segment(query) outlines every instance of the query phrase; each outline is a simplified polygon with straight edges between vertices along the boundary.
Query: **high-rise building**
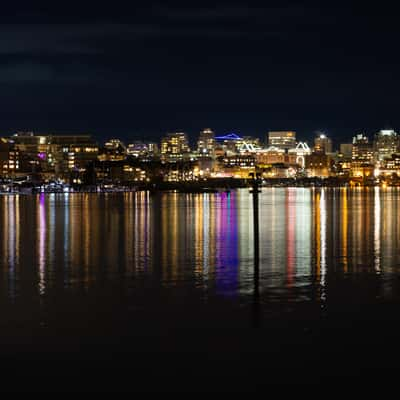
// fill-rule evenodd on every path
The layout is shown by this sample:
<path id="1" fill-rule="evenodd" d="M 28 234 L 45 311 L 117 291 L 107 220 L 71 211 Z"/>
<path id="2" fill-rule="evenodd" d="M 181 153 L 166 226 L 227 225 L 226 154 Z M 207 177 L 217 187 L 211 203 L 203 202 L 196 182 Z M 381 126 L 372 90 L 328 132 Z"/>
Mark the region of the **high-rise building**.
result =
<path id="1" fill-rule="evenodd" d="M 320 132 L 314 140 L 314 151 L 315 153 L 324 154 L 328 154 L 332 153 L 332 142 L 330 138 L 325 134 Z"/>
<path id="2" fill-rule="evenodd" d="M 88 163 L 92 162 L 97 160 L 98 148 L 97 144 L 90 135 L 56 135 L 50 134 L 40 135 L 36 135 L 31 132 L 25 133 L 18 132 L 9 139 L 14 145 L 15 150 L 19 152 L 20 156 L 20 168 L 21 172 L 32 172 L 34 171 L 49 174 L 53 176 L 64 177 L 72 170 L 84 171 Z"/>
<path id="3" fill-rule="evenodd" d="M 211 129 L 207 128 L 208 129 L 203 129 L 200 133 L 199 138 L 197 142 L 197 150 L 199 154 L 199 155 L 212 156 L 214 155 L 215 147 L 216 143 L 215 136 L 214 132 Z"/>
<path id="4" fill-rule="evenodd" d="M 271 146 L 277 147 L 283 149 L 288 150 L 296 147 L 296 132 L 292 131 L 270 131 L 268 134 L 268 145 Z"/>
<path id="5" fill-rule="evenodd" d="M 176 133 L 168 133 L 167 136 L 162 139 L 161 144 L 161 154 L 164 159 L 171 161 L 175 160 L 182 159 L 184 155 L 190 152 L 190 149 L 187 135 L 183 132 L 178 132 Z"/>
<path id="6" fill-rule="evenodd" d="M 19 172 L 20 167 L 19 162 L 19 151 L 15 149 L 14 144 L 8 139 L 4 138 L 0 138 L 0 177 L 10 177 L 14 175 Z"/>
<path id="7" fill-rule="evenodd" d="M 387 158 L 391 158 L 393 154 L 397 153 L 399 152 L 400 136 L 393 130 L 381 130 L 375 134 L 374 141 L 374 148 L 376 159 L 376 161 L 380 162 Z"/>
<path id="8" fill-rule="evenodd" d="M 373 146 L 365 135 L 361 134 L 357 134 L 357 135 L 353 137 L 352 153 L 351 168 L 351 172 L 352 176 L 359 177 L 364 177 L 372 175 L 374 160 L 374 153 Z"/>
<path id="9" fill-rule="evenodd" d="M 341 153 L 343 157 L 351 159 L 352 155 L 352 151 L 353 145 L 352 143 L 344 143 L 340 144 L 340 155 Z"/>
<path id="10" fill-rule="evenodd" d="M 373 163 L 374 154 L 373 146 L 369 141 L 368 137 L 362 134 L 358 134 L 353 137 L 352 150 L 352 164 L 361 165 L 369 165 Z"/>

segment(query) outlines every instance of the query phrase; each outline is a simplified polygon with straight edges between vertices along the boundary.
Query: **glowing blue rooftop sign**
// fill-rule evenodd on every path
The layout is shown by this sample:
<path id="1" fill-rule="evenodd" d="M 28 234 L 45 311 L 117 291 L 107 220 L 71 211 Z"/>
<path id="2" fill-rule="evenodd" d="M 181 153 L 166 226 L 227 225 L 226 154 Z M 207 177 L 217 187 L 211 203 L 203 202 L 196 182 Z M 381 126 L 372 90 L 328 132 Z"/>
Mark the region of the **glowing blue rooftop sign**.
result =
<path id="1" fill-rule="evenodd" d="M 216 136 L 215 139 L 218 140 L 243 140 L 243 139 L 234 133 L 231 133 L 224 136 Z"/>

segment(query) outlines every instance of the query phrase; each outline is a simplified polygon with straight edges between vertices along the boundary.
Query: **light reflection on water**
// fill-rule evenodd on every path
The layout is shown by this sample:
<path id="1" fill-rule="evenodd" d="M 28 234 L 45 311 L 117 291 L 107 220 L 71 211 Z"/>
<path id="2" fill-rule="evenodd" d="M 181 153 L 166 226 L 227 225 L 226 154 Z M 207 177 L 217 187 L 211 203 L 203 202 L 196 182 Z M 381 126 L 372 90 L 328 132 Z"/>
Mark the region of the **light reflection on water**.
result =
<path id="1" fill-rule="evenodd" d="M 1 270 L 0 297 L 12 300 L 20 296 L 46 296 L 49 292 L 79 289 L 87 291 L 100 282 L 118 281 L 122 292 L 140 284 L 151 287 L 178 288 L 198 294 L 204 300 L 211 297 L 237 298 L 245 302 L 253 295 L 253 239 L 252 200 L 248 190 L 237 190 L 229 193 L 207 194 L 162 193 L 155 195 L 144 192 L 117 194 L 58 194 L 30 196 L 0 196 L 0 266 Z M 314 302 L 323 305 L 331 298 L 340 298 L 346 282 L 352 282 L 353 287 L 363 288 L 365 277 L 369 279 L 362 296 L 390 298 L 395 295 L 394 288 L 399 270 L 399 189 L 358 189 L 264 188 L 260 196 L 260 293 L 262 302 Z"/>

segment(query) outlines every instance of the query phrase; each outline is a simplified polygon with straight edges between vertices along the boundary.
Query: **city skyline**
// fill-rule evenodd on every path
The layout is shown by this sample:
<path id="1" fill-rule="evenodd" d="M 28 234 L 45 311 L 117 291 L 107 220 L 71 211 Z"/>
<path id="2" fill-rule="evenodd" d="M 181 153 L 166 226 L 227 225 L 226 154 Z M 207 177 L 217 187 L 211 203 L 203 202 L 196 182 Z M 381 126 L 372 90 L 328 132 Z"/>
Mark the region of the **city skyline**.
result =
<path id="1" fill-rule="evenodd" d="M 97 141 L 99 145 L 104 144 L 111 139 L 116 139 L 120 140 L 126 144 L 137 142 L 148 142 L 161 143 L 164 138 L 171 134 L 179 132 L 187 134 L 190 148 L 196 146 L 200 135 L 205 130 L 211 130 L 216 137 L 233 134 L 242 138 L 247 137 L 252 137 L 260 140 L 261 143 L 268 145 L 268 134 L 272 132 L 294 132 L 297 142 L 303 142 L 313 144 L 315 139 L 321 136 L 325 136 L 331 140 L 334 148 L 338 151 L 341 144 L 352 143 L 354 137 L 358 135 L 366 136 L 369 140 L 373 140 L 376 134 L 383 131 L 393 131 L 397 133 L 397 128 L 387 124 L 375 129 L 368 129 L 355 131 L 346 136 L 336 137 L 331 135 L 329 131 L 317 129 L 304 135 L 296 129 L 287 129 L 283 127 L 275 129 L 267 129 L 260 133 L 252 134 L 233 129 L 227 129 L 219 131 L 210 126 L 203 126 L 193 131 L 189 131 L 185 129 L 176 129 L 164 130 L 159 136 L 149 135 L 132 135 L 115 132 L 115 134 L 101 135 L 97 131 L 69 130 L 48 130 L 48 131 L 32 129 L 16 129 L 1 133 L 0 137 L 11 137 L 20 133 L 25 134 L 32 134 L 35 136 L 49 136 L 53 135 L 58 136 L 71 136 L 90 135 Z"/>

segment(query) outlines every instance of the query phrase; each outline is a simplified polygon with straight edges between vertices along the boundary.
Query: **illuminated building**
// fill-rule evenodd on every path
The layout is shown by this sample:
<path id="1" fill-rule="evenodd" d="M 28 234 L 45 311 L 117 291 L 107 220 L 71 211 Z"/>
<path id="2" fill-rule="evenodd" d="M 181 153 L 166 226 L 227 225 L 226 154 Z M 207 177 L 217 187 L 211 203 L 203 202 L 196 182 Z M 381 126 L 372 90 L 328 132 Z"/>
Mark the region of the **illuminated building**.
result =
<path id="1" fill-rule="evenodd" d="M 236 155 L 238 156 L 233 156 L 225 157 L 223 161 L 224 161 L 224 165 L 229 168 L 236 167 L 254 167 L 255 165 L 255 160 L 254 156 L 248 155 Z"/>
<path id="2" fill-rule="evenodd" d="M 273 163 L 275 164 L 268 165 L 264 165 L 262 169 L 262 174 L 263 178 L 273 179 L 292 178 L 296 175 L 296 170 L 295 166 L 291 166 L 287 164 L 283 163 Z"/>
<path id="3" fill-rule="evenodd" d="M 332 159 L 330 155 L 319 153 L 314 153 L 316 152 L 310 154 L 305 157 L 305 167 L 307 171 L 307 175 L 310 177 L 315 177 L 326 178 L 330 176 L 331 172 L 332 163 Z"/>
<path id="4" fill-rule="evenodd" d="M 314 139 L 314 152 L 316 153 L 327 154 L 332 153 L 332 143 L 331 139 L 326 136 L 325 134 L 321 133 Z"/>
<path id="5" fill-rule="evenodd" d="M 260 140 L 261 139 L 250 136 L 245 136 L 244 135 L 243 140 L 239 145 L 240 145 L 239 151 L 242 152 L 255 152 L 261 149 L 261 145 Z"/>
<path id="6" fill-rule="evenodd" d="M 135 160 L 123 160 L 121 161 L 105 161 L 96 163 L 95 170 L 97 181 L 103 184 L 125 184 L 145 182 L 149 181 L 150 174 L 148 168 L 143 164 Z"/>
<path id="7" fill-rule="evenodd" d="M 342 153 L 338 153 L 335 158 L 334 167 L 335 174 L 338 176 L 348 176 L 350 175 L 351 167 L 351 156 L 349 157 L 345 157 Z"/>
<path id="8" fill-rule="evenodd" d="M 376 167 L 374 171 L 375 178 L 376 177 L 394 177 L 392 176 L 400 177 L 400 154 L 392 154 L 390 158 L 384 158 Z"/>
<path id="9" fill-rule="evenodd" d="M 200 156 L 214 156 L 215 146 L 216 145 L 215 136 L 214 132 L 210 129 L 209 130 L 208 128 L 201 131 L 197 143 L 197 150 Z"/>
<path id="10" fill-rule="evenodd" d="M 286 161 L 287 156 L 284 149 L 279 148 L 274 146 L 271 146 L 266 149 L 258 151 L 256 154 L 256 161 L 258 165 L 266 164 L 285 163 Z"/>
<path id="11" fill-rule="evenodd" d="M 197 162 L 189 161 L 177 161 L 175 162 L 165 163 L 164 166 L 163 177 L 164 181 L 174 182 L 187 181 L 194 181 L 198 179 L 199 173 L 199 168 Z"/>
<path id="12" fill-rule="evenodd" d="M 293 165 L 296 164 L 296 160 L 297 156 L 295 153 L 286 153 L 285 150 L 274 146 L 271 146 L 266 149 L 259 150 L 255 153 L 256 161 L 257 165 L 261 166 L 277 164 Z"/>
<path id="13" fill-rule="evenodd" d="M 121 161 L 126 159 L 127 150 L 123 142 L 118 139 L 109 139 L 104 145 L 101 149 L 97 158 L 101 161 Z"/>
<path id="14" fill-rule="evenodd" d="M 341 176 L 348 177 L 351 171 L 352 155 L 353 145 L 350 143 L 341 143 L 340 146 L 340 152 L 335 154 L 334 161 L 334 172 L 337 176 Z"/>
<path id="15" fill-rule="evenodd" d="M 125 182 L 143 182 L 147 180 L 147 174 L 145 170 L 140 168 L 125 164 L 123 167 L 122 172 L 123 170 L 122 180 Z"/>
<path id="16" fill-rule="evenodd" d="M 224 157 L 225 156 L 233 156 L 238 154 L 240 148 L 243 143 L 243 138 L 239 136 L 234 133 L 231 133 L 226 135 L 215 137 L 216 143 L 215 155 Z"/>
<path id="17" fill-rule="evenodd" d="M 386 158 L 390 158 L 395 153 L 399 152 L 399 137 L 394 130 L 382 130 L 375 134 L 374 143 L 374 149 L 375 153 L 376 161 L 381 162 Z"/>
<path id="18" fill-rule="evenodd" d="M 178 132 L 176 133 L 168 133 L 167 136 L 162 139 L 161 144 L 161 156 L 164 161 L 176 161 L 181 159 L 190 152 L 189 144 L 187 135 L 183 132 Z"/>
<path id="19" fill-rule="evenodd" d="M 139 159 L 145 161 L 155 158 L 158 155 L 159 151 L 158 145 L 156 143 L 150 142 L 135 141 L 135 142 L 129 144 L 126 151 L 128 156 L 134 157 Z"/>
<path id="20" fill-rule="evenodd" d="M 239 154 L 231 156 L 225 156 L 223 159 L 223 165 L 222 172 L 227 176 L 231 176 L 237 178 L 248 178 L 250 171 L 254 170 L 256 164 L 254 155 L 246 154 Z"/>
<path id="21" fill-rule="evenodd" d="M 351 175 L 354 177 L 360 177 L 371 176 L 371 171 L 373 171 L 374 165 L 374 154 L 373 147 L 366 136 L 362 134 L 358 134 L 353 137 L 352 153 L 351 166 Z"/>
<path id="22" fill-rule="evenodd" d="M 11 177 L 18 173 L 20 169 L 19 152 L 11 141 L 5 138 L 0 138 L 0 176 L 5 177 Z"/>
<path id="23" fill-rule="evenodd" d="M 19 152 L 20 158 L 20 170 L 25 173 L 38 172 L 47 177 L 67 177 L 70 170 L 84 171 L 88 163 L 96 161 L 98 153 L 98 145 L 90 135 L 55 135 L 51 134 L 41 135 L 36 135 L 31 132 L 25 133 L 18 132 L 9 139 L 14 145 L 15 150 Z"/>
<path id="24" fill-rule="evenodd" d="M 109 139 L 104 145 L 105 148 L 111 150 L 117 150 L 121 148 L 125 148 L 125 146 L 121 140 L 117 139 Z"/>
<path id="25" fill-rule="evenodd" d="M 270 131 L 268 134 L 268 145 L 271 146 L 277 147 L 283 149 L 288 150 L 296 147 L 296 132 L 292 131 Z"/>
<path id="26" fill-rule="evenodd" d="M 310 154 L 311 154 L 311 150 L 306 142 L 299 142 L 295 148 L 293 149 L 289 149 L 288 153 L 290 154 L 294 154 L 296 156 L 295 163 L 304 169 L 305 167 L 305 157 Z"/>

